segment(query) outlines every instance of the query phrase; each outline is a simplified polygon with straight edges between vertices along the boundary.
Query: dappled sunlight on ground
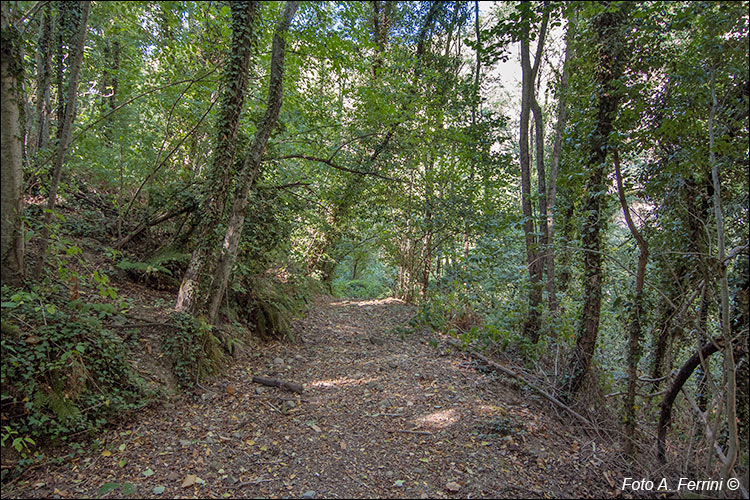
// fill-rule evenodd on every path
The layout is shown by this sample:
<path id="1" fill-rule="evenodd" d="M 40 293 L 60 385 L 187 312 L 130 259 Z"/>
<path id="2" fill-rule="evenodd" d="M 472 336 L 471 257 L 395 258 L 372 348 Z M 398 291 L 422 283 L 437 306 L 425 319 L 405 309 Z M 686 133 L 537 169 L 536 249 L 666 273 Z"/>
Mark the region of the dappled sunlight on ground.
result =
<path id="1" fill-rule="evenodd" d="M 446 409 L 444 410 L 437 411 L 415 419 L 415 422 L 423 426 L 438 429 L 444 429 L 457 422 L 460 416 L 459 412 L 454 409 Z"/>
<path id="2" fill-rule="evenodd" d="M 334 387 L 355 386 L 373 382 L 376 378 L 362 378 L 358 379 L 343 377 L 343 378 L 324 380 L 319 380 L 311 382 L 305 385 L 309 387 L 318 387 L 329 388 Z"/>
<path id="3" fill-rule="evenodd" d="M 406 304 L 402 300 L 391 297 L 380 299 L 371 299 L 355 300 L 345 299 L 338 301 L 330 302 L 330 305 L 335 307 L 354 306 L 360 307 L 367 306 L 381 305 L 394 304 Z"/>

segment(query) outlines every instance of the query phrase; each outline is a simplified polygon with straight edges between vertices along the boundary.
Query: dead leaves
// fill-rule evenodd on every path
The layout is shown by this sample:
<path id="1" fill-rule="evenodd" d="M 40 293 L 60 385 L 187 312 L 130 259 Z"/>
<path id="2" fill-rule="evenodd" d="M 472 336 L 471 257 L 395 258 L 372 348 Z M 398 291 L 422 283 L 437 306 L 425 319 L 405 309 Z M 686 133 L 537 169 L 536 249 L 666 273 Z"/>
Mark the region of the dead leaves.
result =
<path id="1" fill-rule="evenodd" d="M 187 488 L 196 485 L 205 485 L 206 481 L 194 474 L 188 474 L 183 481 L 181 485 L 182 488 Z"/>
<path id="2" fill-rule="evenodd" d="M 157 411 L 156 418 L 138 419 L 149 431 L 98 449 L 93 459 L 99 458 L 95 466 L 84 469 L 87 475 L 101 479 L 85 489 L 69 484 L 68 471 L 56 478 L 37 477 L 40 496 L 52 496 L 55 485 L 60 496 L 94 496 L 101 483 L 131 481 L 138 487 L 137 496 L 272 497 L 307 495 L 311 498 L 358 496 L 407 497 L 486 497 L 492 494 L 507 496 L 506 488 L 514 494 L 528 495 L 536 491 L 550 491 L 552 483 L 578 482 L 565 494 L 597 497 L 604 492 L 586 472 L 582 464 L 589 464 L 591 443 L 574 440 L 579 434 L 563 434 L 543 411 L 518 401 L 518 394 L 500 387 L 494 393 L 478 392 L 473 378 L 466 376 L 449 357 L 439 357 L 416 341 L 397 342 L 391 334 L 375 332 L 394 318 L 390 305 L 363 319 L 356 301 L 347 307 L 354 312 L 327 325 L 315 324 L 331 312 L 324 304 L 303 321 L 309 338 L 316 342 L 264 346 L 264 355 L 271 364 L 275 357 L 294 358 L 291 370 L 306 381 L 335 381 L 347 378 L 369 382 L 312 387 L 310 397 L 284 404 L 284 397 L 276 400 L 278 389 L 247 390 L 258 362 L 233 368 L 234 374 L 211 385 L 215 396 L 208 402 L 181 404 Z M 378 358 L 369 343 L 355 341 L 361 333 L 383 335 L 386 341 Z M 438 427 L 433 423 L 418 423 L 421 416 L 438 415 L 454 409 L 457 418 Z M 604 488 L 616 483 L 616 474 L 604 472 Z M 420 373 L 430 373 L 429 386 L 410 369 L 418 367 Z M 497 425 L 490 429 L 485 425 L 491 417 Z M 408 362 L 389 364 L 391 358 Z M 270 410 L 269 399 L 279 407 Z"/>
<path id="3" fill-rule="evenodd" d="M 308 422 L 306 425 L 316 432 L 321 434 L 322 430 L 316 423 L 312 422 Z"/>
<path id="4" fill-rule="evenodd" d="M 461 487 L 462 486 L 455 482 L 449 482 L 445 485 L 445 489 L 449 491 L 454 493 L 458 492 L 461 488 Z"/>

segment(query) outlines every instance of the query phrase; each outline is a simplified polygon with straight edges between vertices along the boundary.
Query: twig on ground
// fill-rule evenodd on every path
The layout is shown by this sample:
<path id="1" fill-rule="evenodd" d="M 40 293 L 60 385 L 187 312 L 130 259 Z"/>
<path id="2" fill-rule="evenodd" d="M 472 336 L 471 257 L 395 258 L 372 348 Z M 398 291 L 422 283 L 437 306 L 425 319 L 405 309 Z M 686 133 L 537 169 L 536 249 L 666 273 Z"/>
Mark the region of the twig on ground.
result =
<path id="1" fill-rule="evenodd" d="M 494 368 L 522 382 L 535 390 L 551 402 L 564 410 L 588 426 L 594 427 L 590 421 L 535 384 L 529 381 L 514 371 L 509 369 L 502 365 L 471 349 L 466 349 L 469 353 L 488 364 Z M 463 350 L 461 343 L 456 340 L 448 337 L 446 341 L 453 346 Z"/>
<path id="2" fill-rule="evenodd" d="M 266 404 L 274 410 L 280 414 L 282 414 L 284 413 L 269 402 L 268 401 L 264 401 L 265 405 Z"/>
<path id="3" fill-rule="evenodd" d="M 426 435 L 435 435 L 431 432 L 426 431 L 410 430 L 388 430 L 388 432 L 403 433 L 413 434 Z"/>

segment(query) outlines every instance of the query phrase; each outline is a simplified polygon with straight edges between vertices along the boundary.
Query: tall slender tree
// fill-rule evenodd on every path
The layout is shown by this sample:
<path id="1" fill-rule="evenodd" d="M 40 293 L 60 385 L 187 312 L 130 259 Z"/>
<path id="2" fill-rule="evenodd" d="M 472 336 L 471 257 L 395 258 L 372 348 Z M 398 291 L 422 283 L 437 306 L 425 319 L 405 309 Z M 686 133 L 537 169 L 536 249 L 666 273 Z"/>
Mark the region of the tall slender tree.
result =
<path id="1" fill-rule="evenodd" d="M 528 299 L 528 313 L 523 325 L 523 334 L 536 343 L 540 333 L 540 307 L 542 300 L 542 280 L 544 261 L 540 253 L 539 242 L 535 231 L 534 216 L 531 195 L 531 159 L 529 149 L 529 123 L 531 111 L 534 110 L 536 134 L 536 150 L 537 170 L 541 169 L 540 190 L 544 190 L 544 154 L 543 125 L 541 111 L 536 101 L 534 84 L 541 64 L 549 17 L 549 10 L 545 9 L 539 30 L 534 62 L 530 62 L 530 37 L 528 32 L 521 35 L 522 92 L 519 143 L 521 175 L 522 207 L 526 250 L 526 263 L 530 279 L 530 287 Z M 546 199 L 543 195 L 540 204 L 546 214 Z M 530 17 L 530 9 L 527 5 L 524 9 L 525 16 Z"/>
<path id="2" fill-rule="evenodd" d="M 596 112 L 594 128 L 590 136 L 586 163 L 589 176 L 586 183 L 584 203 L 583 207 L 585 219 L 581 229 L 584 267 L 583 274 L 584 304 L 574 351 L 570 359 L 564 387 L 565 397 L 569 399 L 577 392 L 589 370 L 596 344 L 599 328 L 603 272 L 602 265 L 602 237 L 607 225 L 603 215 L 607 191 L 606 181 L 608 171 L 606 162 L 610 144 L 609 136 L 613 129 L 613 122 L 622 93 L 617 81 L 624 71 L 626 60 L 625 31 L 629 4 L 617 4 L 603 2 L 592 20 L 597 59 L 595 84 Z"/>
<path id="3" fill-rule="evenodd" d="M 567 117 L 567 91 L 571 58 L 571 42 L 575 35 L 575 14 L 569 14 L 568 19 L 562 72 L 558 88 L 558 103 L 552 157 L 550 162 L 549 181 L 547 185 L 547 213 L 548 217 L 547 228 L 547 240 L 548 248 L 546 256 L 546 270 L 549 312 L 555 313 L 558 306 L 555 277 L 555 247 L 554 230 L 557 189 L 557 180 L 562 151 L 562 145 Z M 576 7 L 570 6 L 571 11 Z"/>
<path id="4" fill-rule="evenodd" d="M 221 248 L 221 252 L 212 281 L 209 298 L 208 319 L 211 324 L 215 322 L 229 279 L 231 270 L 235 262 L 245 219 L 245 214 L 250 197 L 251 191 L 262 165 L 264 151 L 272 130 L 276 123 L 283 100 L 283 79 L 285 66 L 286 38 L 291 22 L 299 6 L 299 2 L 287 1 L 284 7 L 282 16 L 277 25 L 273 39 L 268 101 L 264 117 L 259 124 L 239 175 L 237 191 Z"/>
<path id="5" fill-rule="evenodd" d="M 67 81 L 67 97 L 62 97 L 62 83 L 58 84 L 59 92 L 58 99 L 63 99 L 58 104 L 58 123 L 55 161 L 53 169 L 53 174 L 48 192 L 47 208 L 40 238 L 41 242 L 38 262 L 33 275 L 38 277 L 43 269 L 50 236 L 50 225 L 57 200 L 57 193 L 62 175 L 62 171 L 70 142 L 71 132 L 76 110 L 76 103 L 78 95 L 78 80 L 84 53 L 89 14 L 91 5 L 91 1 L 85 1 L 77 5 L 69 7 L 69 21 L 72 25 L 78 27 L 74 43 L 68 56 L 73 58 L 68 70 Z M 63 48 L 61 42 L 58 53 L 61 65 Z M 64 23 L 60 22 L 60 31 L 62 34 Z M 62 75 L 62 67 L 57 74 Z"/>
<path id="6" fill-rule="evenodd" d="M 24 243 L 22 219 L 23 203 L 22 197 L 23 167 L 23 151 L 20 108 L 22 100 L 21 95 L 21 88 L 23 81 L 23 64 L 20 47 L 22 42 L 18 29 L 11 23 L 9 5 L 6 1 L 0 8 L 2 45 L 0 63 L 1 89 L 0 102 L 1 107 L 0 124 L 1 163 L 0 170 L 2 174 L 0 181 L 1 194 L 0 229 L 0 272 L 3 282 L 23 272 L 24 262 Z"/>
<path id="7" fill-rule="evenodd" d="M 249 68 L 254 48 L 255 35 L 253 28 L 258 6 L 258 2 L 246 1 L 236 1 L 231 3 L 232 19 L 232 45 L 226 61 L 225 86 L 217 127 L 216 145 L 213 152 L 211 168 L 205 190 L 202 210 L 205 215 L 200 230 L 197 247 L 193 251 L 188 268 L 183 278 L 175 305 L 175 310 L 197 312 L 201 304 L 199 295 L 201 276 L 212 273 L 209 256 L 214 252 L 220 237 L 220 229 L 225 222 L 225 208 L 230 195 L 230 187 L 234 169 L 233 166 L 236 153 L 238 131 L 247 88 Z"/>
<path id="8" fill-rule="evenodd" d="M 648 243 L 636 226 L 632 219 L 626 197 L 619 160 L 618 150 L 615 146 L 613 155 L 618 195 L 626 223 L 637 244 L 639 251 L 634 294 L 631 310 L 629 328 L 628 359 L 628 384 L 625 402 L 625 442 L 624 453 L 632 458 L 635 452 L 636 432 L 637 428 L 635 399 L 636 393 L 636 386 L 638 377 L 637 370 L 641 355 L 641 338 L 642 334 L 641 319 L 643 312 L 643 291 L 646 268 L 648 262 L 649 252 Z"/>

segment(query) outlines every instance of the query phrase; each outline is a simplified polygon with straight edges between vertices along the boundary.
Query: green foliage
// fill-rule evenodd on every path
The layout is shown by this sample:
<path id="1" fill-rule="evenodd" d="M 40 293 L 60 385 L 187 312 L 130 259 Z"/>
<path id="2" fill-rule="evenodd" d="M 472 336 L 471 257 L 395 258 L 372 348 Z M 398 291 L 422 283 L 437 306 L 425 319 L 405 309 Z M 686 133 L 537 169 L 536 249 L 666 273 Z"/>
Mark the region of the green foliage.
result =
<path id="1" fill-rule="evenodd" d="M 172 335 L 165 337 L 163 344 L 164 351 L 169 357 L 172 363 L 172 370 L 179 384 L 184 387 L 192 387 L 202 379 L 217 372 L 222 365 L 224 358 L 220 340 L 214 335 L 212 327 L 202 318 L 197 318 L 189 314 L 173 312 L 169 317 L 179 326 Z"/>
<path id="2" fill-rule="evenodd" d="M 366 299 L 382 297 L 390 291 L 384 284 L 361 279 L 355 280 L 341 280 L 333 282 L 333 295 L 340 297 L 348 297 L 362 299 Z"/>
<path id="3" fill-rule="evenodd" d="M 178 252 L 173 250 L 167 250 L 156 255 L 146 261 L 132 261 L 124 258 L 115 266 L 119 269 L 125 272 L 132 278 L 145 283 L 156 288 L 173 288 L 179 285 L 175 277 L 180 275 L 186 266 L 191 254 Z"/>
<path id="4" fill-rule="evenodd" d="M 120 483 L 109 482 L 103 484 L 98 491 L 99 496 L 102 497 L 108 493 L 115 490 L 120 489 L 123 496 L 132 496 L 136 492 L 136 488 L 133 484 L 128 482 Z"/>
<path id="5" fill-rule="evenodd" d="M 336 250 L 350 252 L 345 258 L 340 260 L 336 270 L 336 275 L 332 283 L 332 290 L 334 296 L 364 299 L 381 298 L 392 294 L 394 286 L 392 275 L 396 270 L 388 266 L 379 259 L 375 249 L 364 247 L 360 247 L 352 249 L 347 248 L 353 245 L 348 242 L 344 242 Z"/>
<path id="6" fill-rule="evenodd" d="M 640 373 L 662 358 L 677 366 L 704 336 L 718 334 L 715 225 L 710 156 L 719 168 L 728 248 L 746 244 L 748 213 L 748 106 L 747 1 L 743 2 L 557 3 L 501 3 L 486 12 L 476 37 L 471 2 L 303 2 L 288 37 L 283 106 L 256 177 L 221 322 L 227 325 L 213 329 L 195 317 L 175 315 L 179 327 L 164 346 L 182 386 L 218 371 L 224 356 L 242 345 L 241 326 L 265 338 L 290 338 L 291 320 L 305 309 L 320 277 L 335 295 L 371 299 L 391 294 L 420 304 L 410 329 L 427 327 L 455 335 L 464 342 L 542 362 L 559 353 L 561 363 L 575 343 L 583 299 L 581 232 L 602 229 L 603 282 L 595 363 L 599 382 L 620 391 L 624 377 L 628 314 L 637 250 L 619 218 L 620 208 L 607 185 L 584 187 L 591 176 L 591 138 L 597 129 L 597 80 L 605 66 L 596 37 L 597 23 L 612 13 L 627 9 L 628 39 L 616 45 L 629 56 L 625 70 L 606 87 L 621 97 L 607 142 L 619 149 L 626 193 L 651 251 L 642 323 L 654 345 L 645 347 Z M 30 455 L 39 437 L 62 437 L 101 425 L 100 419 L 138 404 L 138 384 L 131 381 L 124 344 L 101 324 L 127 305 L 111 282 L 117 271 L 150 286 L 175 288 L 185 269 L 190 249 L 209 248 L 198 289 L 210 282 L 240 170 L 264 109 L 272 33 L 283 4 L 263 3 L 250 30 L 248 4 L 217 2 L 100 2 L 91 13 L 81 80 L 93 83 L 78 96 L 73 138 L 66 156 L 53 222 L 49 272 L 34 288 L 2 290 L 2 411 L 9 419 L 2 443 Z M 517 134 L 507 116 L 518 113 L 489 65 L 509 58 L 512 41 L 537 36 L 539 23 L 547 12 L 551 19 L 538 81 L 545 131 L 554 128 L 554 107 L 568 101 L 554 211 L 557 312 L 540 305 L 542 341 L 536 347 L 518 333 L 528 312 L 529 281 L 518 192 Z M 217 137 L 234 138 L 233 124 L 220 117 L 222 85 L 237 83 L 238 71 L 248 76 L 248 100 L 239 120 L 228 204 L 206 234 L 200 227 L 216 180 Z M 22 46 L 25 61 L 9 61 L 30 103 L 41 103 L 38 14 L 28 16 L 32 1 L 13 6 L 21 20 L 3 35 L 3 48 Z M 30 262 L 46 208 L 37 201 L 45 195 L 54 153 L 48 146 L 25 160 L 26 191 L 36 199 L 24 212 Z M 83 243 L 94 238 L 106 247 L 138 226 L 191 204 L 200 208 L 151 226 L 130 241 L 126 250 L 105 250 L 106 268 L 86 260 L 101 249 Z M 564 19 L 572 31 L 568 89 L 561 93 L 557 29 Z M 75 33 L 76 6 L 53 2 L 47 6 L 69 41 Z M 602 205 L 601 219 L 584 226 L 591 214 L 581 207 L 587 191 Z M 713 115 L 714 151 L 709 151 L 708 122 L 713 89 L 719 104 Z M 231 47 L 252 51 L 251 68 L 241 69 Z M 34 139 L 37 116 L 24 116 L 27 138 Z M 706 300 L 683 303 L 703 281 Z M 653 350 L 662 331 L 667 332 L 667 354 Z M 380 9 L 381 41 L 373 28 L 375 6 Z M 733 328 L 746 333 L 739 313 L 732 313 Z M 737 263 L 729 263 L 730 283 L 740 278 Z M 52 91 L 48 108 L 55 110 L 60 97 Z M 611 165 L 611 155 L 606 150 L 598 164 Z M 718 355 L 709 372 L 718 375 Z M 743 299 L 738 285 L 732 300 Z"/>
<path id="7" fill-rule="evenodd" d="M 61 284 L 44 290 L 35 286 L 30 292 L 2 286 L 3 337 L 1 342 L 2 352 L 2 404 L 3 420 L 8 422 L 3 435 L 17 435 L 25 437 L 22 445 L 27 452 L 34 439 L 66 440 L 70 435 L 86 431 L 94 431 L 122 412 L 140 407 L 148 401 L 145 384 L 130 367 L 128 350 L 120 338 L 102 324 L 98 304 L 75 299 L 66 302 L 69 290 Z"/>
<path id="8" fill-rule="evenodd" d="M 3 430 L 1 434 L 0 443 L 0 447 L 4 447 L 7 440 L 12 438 L 12 447 L 25 459 L 30 451 L 29 445 L 33 446 L 36 444 L 34 440 L 27 436 L 24 437 L 18 436 L 18 432 L 9 426 L 3 426 Z"/>
<path id="9" fill-rule="evenodd" d="M 159 254 L 151 258 L 144 262 L 136 261 L 131 261 L 124 258 L 115 266 L 120 269 L 138 274 L 144 274 L 147 276 L 151 276 L 157 273 L 163 273 L 172 277 L 173 271 L 169 268 L 189 262 L 190 254 L 170 250 Z"/>
<path id="10" fill-rule="evenodd" d="M 281 277 L 269 273 L 255 274 L 246 274 L 238 273 L 239 280 L 235 279 L 233 284 L 235 309 L 239 318 L 245 321 L 249 329 L 262 339 L 281 338 L 293 339 L 293 331 L 291 327 L 291 321 L 305 311 L 310 301 L 312 294 L 319 291 L 319 287 L 309 278 L 293 275 L 282 281 Z"/>

